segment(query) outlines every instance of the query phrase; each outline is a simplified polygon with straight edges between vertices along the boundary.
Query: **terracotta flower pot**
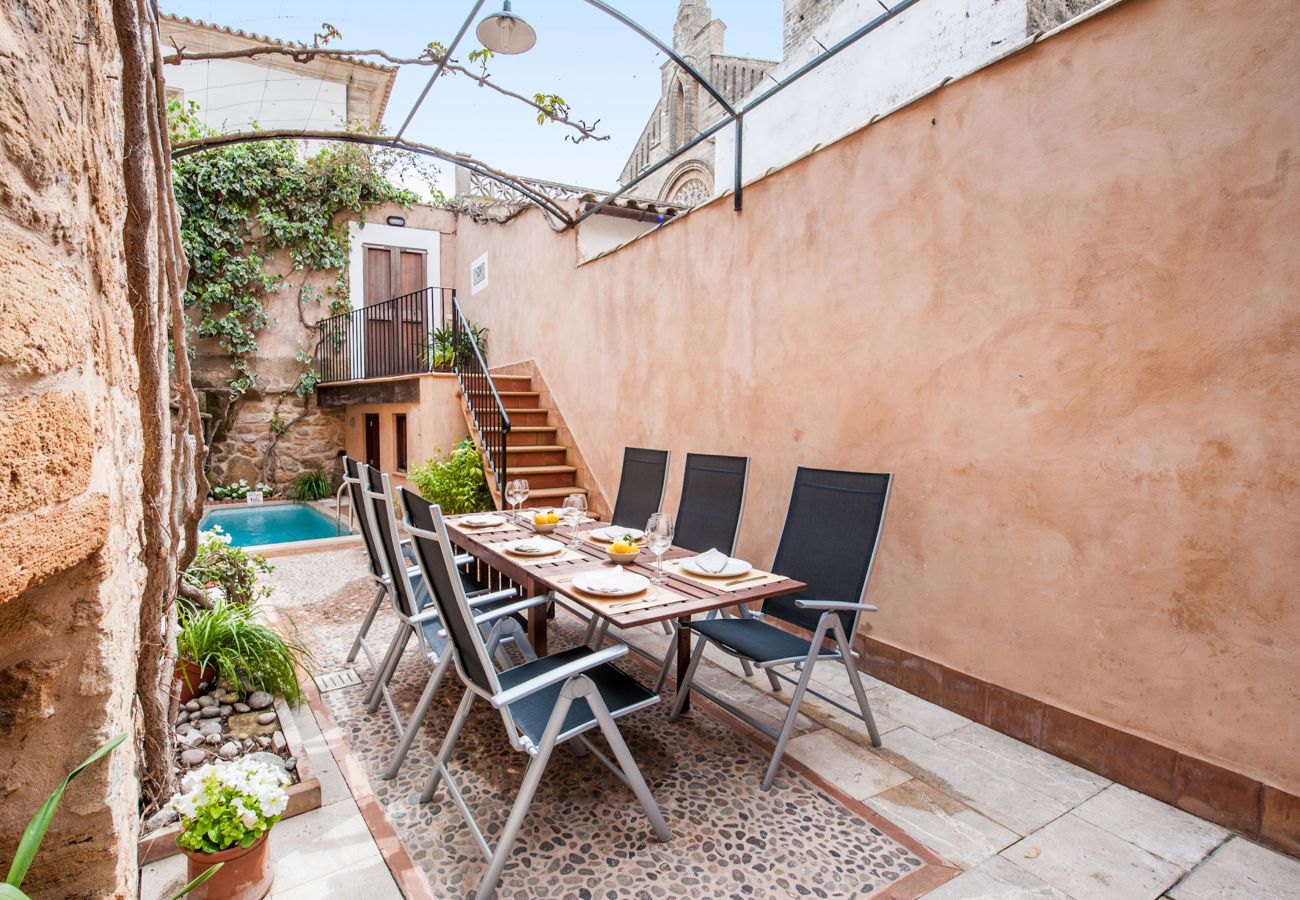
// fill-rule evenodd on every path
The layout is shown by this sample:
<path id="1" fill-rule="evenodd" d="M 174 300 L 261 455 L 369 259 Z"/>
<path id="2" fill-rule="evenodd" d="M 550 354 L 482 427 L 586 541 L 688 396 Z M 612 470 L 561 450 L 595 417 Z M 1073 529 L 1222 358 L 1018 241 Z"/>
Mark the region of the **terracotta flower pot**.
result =
<path id="1" fill-rule="evenodd" d="M 261 900 L 269 894 L 274 878 L 274 871 L 268 866 L 269 850 L 269 831 L 246 849 L 237 847 L 215 853 L 185 851 L 188 861 L 187 884 L 217 863 L 224 863 L 221 869 L 202 885 L 186 896 L 195 900 Z"/>
<path id="2" fill-rule="evenodd" d="M 197 693 L 198 685 L 203 682 L 211 682 L 216 674 L 215 670 L 209 667 L 201 667 L 195 663 L 187 661 L 178 661 L 175 668 L 175 678 L 178 686 L 179 702 L 183 704 L 194 698 Z"/>

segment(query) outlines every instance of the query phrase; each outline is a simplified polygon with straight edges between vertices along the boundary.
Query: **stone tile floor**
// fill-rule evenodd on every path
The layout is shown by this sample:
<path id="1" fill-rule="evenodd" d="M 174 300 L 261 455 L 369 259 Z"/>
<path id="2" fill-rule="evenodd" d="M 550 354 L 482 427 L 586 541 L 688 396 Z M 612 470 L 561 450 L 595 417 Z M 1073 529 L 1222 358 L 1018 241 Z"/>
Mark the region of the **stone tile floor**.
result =
<path id="1" fill-rule="evenodd" d="M 885 740 L 882 749 L 870 748 L 862 722 L 815 698 L 808 698 L 787 758 L 818 771 L 845 797 L 858 801 L 955 867 L 958 875 L 925 895 L 938 900 L 997 897 L 1050 898 L 1171 898 L 1179 900 L 1300 898 L 1300 862 L 1236 836 L 1213 824 L 1135 792 L 865 675 L 863 680 Z M 359 578 L 365 569 L 359 549 L 277 559 L 275 605 L 288 608 L 313 606 Z M 745 680 L 733 660 L 710 652 L 699 678 L 766 719 L 781 715 L 788 690 L 774 695 L 763 677 Z M 842 667 L 828 665 L 815 670 L 813 682 L 822 692 L 852 706 L 852 692 Z M 668 638 L 651 628 L 621 635 L 649 652 L 661 652 Z M 342 880 L 337 893 L 326 883 L 315 896 L 350 896 Z M 305 882 L 276 883 L 285 896 Z"/>

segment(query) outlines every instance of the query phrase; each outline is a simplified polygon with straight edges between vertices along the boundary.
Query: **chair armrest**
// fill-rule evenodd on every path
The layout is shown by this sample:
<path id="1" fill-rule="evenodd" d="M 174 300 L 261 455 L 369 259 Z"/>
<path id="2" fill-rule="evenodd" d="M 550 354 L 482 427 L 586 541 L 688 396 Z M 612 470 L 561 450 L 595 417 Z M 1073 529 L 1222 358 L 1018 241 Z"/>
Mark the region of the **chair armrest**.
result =
<path id="1" fill-rule="evenodd" d="M 469 606 L 472 608 L 488 603 L 511 598 L 517 595 L 517 588 L 507 588 L 494 592 L 482 592 L 469 597 Z"/>
<path id="2" fill-rule="evenodd" d="M 848 611 L 855 610 L 869 612 L 875 612 L 879 610 L 876 606 L 869 604 L 837 601 L 795 599 L 795 604 L 798 608 L 815 610 L 836 611 Z"/>
<path id="3" fill-rule="evenodd" d="M 542 604 L 547 602 L 547 598 L 543 595 L 534 597 L 522 598 L 514 603 L 479 614 L 473 618 L 476 625 L 488 623 Z"/>
<path id="4" fill-rule="evenodd" d="M 475 561 L 475 557 L 467 553 L 456 554 L 453 560 L 454 565 L 457 566 L 467 565 Z"/>
<path id="5" fill-rule="evenodd" d="M 427 621 L 438 620 L 438 612 L 436 607 L 431 605 L 430 607 L 408 618 L 411 624 L 418 625 Z"/>
<path id="6" fill-rule="evenodd" d="M 587 670 L 610 662 L 628 653 L 630 648 L 625 644 L 619 644 L 596 651 L 586 656 L 537 676 L 498 694 L 491 699 L 493 707 L 500 708 L 529 696 L 545 688 L 568 679 Z"/>

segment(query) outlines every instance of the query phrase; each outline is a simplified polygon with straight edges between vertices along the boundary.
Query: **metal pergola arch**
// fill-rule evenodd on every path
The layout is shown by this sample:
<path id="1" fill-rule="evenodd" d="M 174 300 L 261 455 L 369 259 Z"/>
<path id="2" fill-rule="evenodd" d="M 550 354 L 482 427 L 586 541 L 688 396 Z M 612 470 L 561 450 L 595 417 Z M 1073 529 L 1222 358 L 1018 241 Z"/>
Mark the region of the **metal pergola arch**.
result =
<path id="1" fill-rule="evenodd" d="M 899 0 L 889 7 L 883 0 L 875 0 L 882 12 L 753 98 L 737 110 L 702 73 L 651 32 L 604 0 L 581 0 L 619 22 L 652 44 L 716 100 L 727 115 L 660 160 L 574 217 L 550 199 L 530 189 L 518 179 L 467 156 L 403 139 L 403 135 L 486 1 L 475 0 L 457 33 L 394 137 L 330 131 L 264 131 L 235 133 L 176 144 L 172 156 L 178 158 L 215 147 L 273 139 L 338 141 L 389 147 L 428 156 L 469 169 L 510 188 L 561 222 L 566 230 L 597 214 L 647 178 L 678 159 L 731 124 L 735 124 L 733 207 L 737 212 L 743 209 L 742 161 L 744 116 L 848 47 L 921 1 Z"/>

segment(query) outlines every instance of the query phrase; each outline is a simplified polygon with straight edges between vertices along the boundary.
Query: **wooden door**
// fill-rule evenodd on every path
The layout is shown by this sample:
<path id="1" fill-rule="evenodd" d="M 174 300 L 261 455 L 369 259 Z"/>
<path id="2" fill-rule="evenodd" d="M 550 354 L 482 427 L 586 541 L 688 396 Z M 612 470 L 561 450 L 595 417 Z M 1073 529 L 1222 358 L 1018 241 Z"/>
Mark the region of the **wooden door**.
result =
<path id="1" fill-rule="evenodd" d="M 366 316 L 366 356 L 365 377 L 380 377 L 416 371 L 423 346 L 426 300 L 421 296 L 405 297 L 427 287 L 425 251 L 383 246 L 365 245 L 363 269 Z"/>
<path id="2" fill-rule="evenodd" d="M 379 414 L 364 414 L 365 447 L 365 460 L 367 465 L 380 470 L 380 439 Z"/>

